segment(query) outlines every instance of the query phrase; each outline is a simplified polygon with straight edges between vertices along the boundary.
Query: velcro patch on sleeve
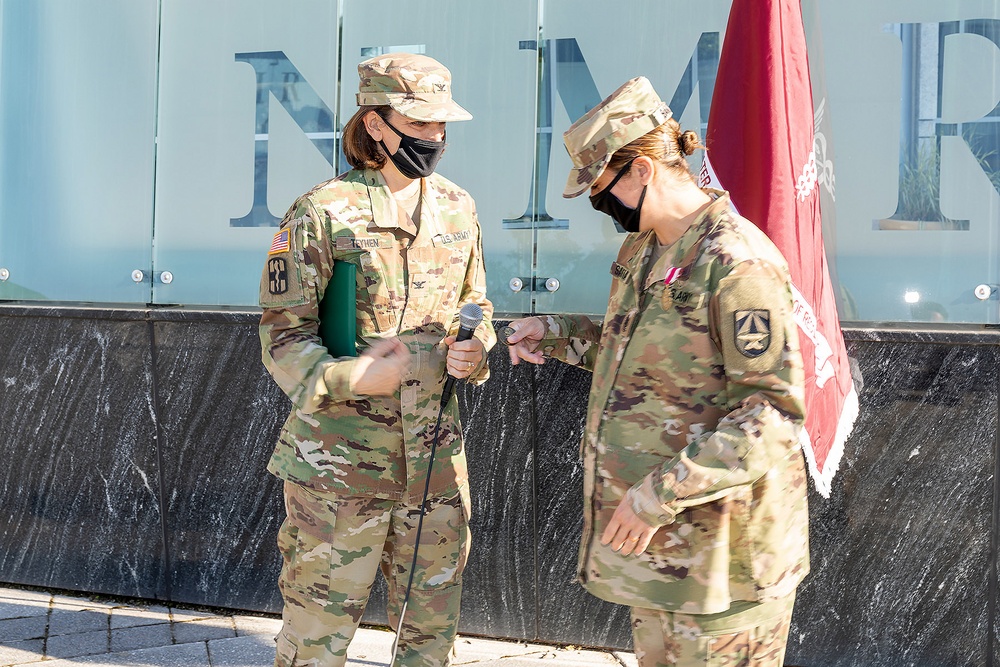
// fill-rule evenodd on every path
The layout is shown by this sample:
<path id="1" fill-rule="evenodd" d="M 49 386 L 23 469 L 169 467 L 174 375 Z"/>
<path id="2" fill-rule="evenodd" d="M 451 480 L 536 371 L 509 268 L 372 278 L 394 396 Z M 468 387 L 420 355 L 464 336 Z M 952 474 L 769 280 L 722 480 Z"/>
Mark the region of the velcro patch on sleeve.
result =
<path id="1" fill-rule="evenodd" d="M 268 283 L 268 294 L 278 296 L 286 294 L 289 290 L 288 271 L 287 258 L 282 256 L 280 257 L 269 258 L 267 263 Z"/>
<path id="2" fill-rule="evenodd" d="M 721 282 L 718 290 L 719 306 L 719 327 L 724 361 L 727 371 L 770 372 L 781 368 L 785 337 L 786 320 L 789 316 L 786 290 L 782 284 L 773 278 L 762 276 L 730 276 Z"/>
<path id="3" fill-rule="evenodd" d="M 261 307 L 268 308 L 300 305 L 305 303 L 305 294 L 301 279 L 301 272 L 294 258 L 300 255 L 294 249 L 297 241 L 295 226 L 289 225 L 275 235 L 268 253 L 260 280 L 259 301 Z"/>

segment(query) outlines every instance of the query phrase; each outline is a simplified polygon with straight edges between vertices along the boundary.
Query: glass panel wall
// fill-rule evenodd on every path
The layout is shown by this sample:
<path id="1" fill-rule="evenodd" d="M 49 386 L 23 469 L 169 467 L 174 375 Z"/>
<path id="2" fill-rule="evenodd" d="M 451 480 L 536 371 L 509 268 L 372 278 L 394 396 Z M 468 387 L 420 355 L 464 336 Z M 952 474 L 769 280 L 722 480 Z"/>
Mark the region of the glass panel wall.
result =
<path id="1" fill-rule="evenodd" d="M 730 3 L 724 0 L 679 4 L 647 1 L 629 3 L 627 11 L 617 11 L 604 22 L 593 18 L 607 12 L 606 3 L 571 0 L 546 0 L 541 28 L 545 44 L 540 104 L 543 128 L 552 138 L 551 156 L 541 156 L 540 164 L 549 168 L 539 171 L 544 177 L 545 210 L 552 219 L 539 222 L 537 274 L 542 278 L 557 278 L 558 290 L 548 292 L 542 283 L 534 301 L 539 312 L 573 312 L 603 315 L 611 280 L 610 267 L 625 236 L 610 218 L 593 210 L 586 194 L 570 200 L 561 197 L 571 165 L 561 137 L 572 123 L 629 79 L 645 75 L 685 129 L 695 129 L 703 138 L 718 62 L 720 33 L 724 32 Z M 701 153 L 692 156 L 692 170 L 698 171 Z"/>
<path id="2" fill-rule="evenodd" d="M 535 99 L 537 54 L 532 47 L 537 35 L 537 8 L 535 0 L 512 0 L 501 3 L 454 2 L 450 0 L 389 0 L 380 4 L 381 11 L 372 13 L 370 3 L 350 0 L 344 6 L 341 125 L 356 111 L 357 64 L 367 57 L 396 50 L 423 53 L 443 62 L 452 72 L 454 98 L 474 116 L 472 121 L 450 123 L 447 127 L 447 149 L 437 171 L 468 191 L 476 202 L 479 221 L 482 226 L 487 273 L 487 292 L 498 312 L 529 312 L 530 289 L 514 292 L 507 286 L 512 278 L 530 275 L 533 240 L 531 221 L 532 172 L 535 137 Z"/>
<path id="3" fill-rule="evenodd" d="M 274 226 L 297 195 L 344 169 L 336 134 L 355 109 L 358 61 L 388 50 L 419 51 L 437 58 L 452 68 L 456 98 L 476 116 L 473 121 L 448 126 L 448 150 L 439 170 L 476 198 L 483 230 L 489 293 L 499 312 L 603 312 L 610 278 L 607 271 L 624 235 L 582 198 L 561 198 L 569 163 L 560 136 L 571 123 L 631 76 L 646 75 L 685 126 L 704 134 L 730 0 L 667 3 L 633 0 L 608 15 L 606 3 L 595 0 L 517 0 L 506 3 L 387 0 L 376 14 L 362 0 L 307 0 L 284 4 L 258 0 L 132 2 L 128 0 L 0 0 L 0 299 L 255 306 L 259 273 Z M 803 0 L 824 165 L 824 227 L 844 320 L 997 323 L 1000 319 L 1000 0 L 843 0 L 837 4 Z"/>
<path id="4" fill-rule="evenodd" d="M 152 299 L 149 278 L 152 221 L 157 25 L 157 3 L 126 0 L 0 0 L 0 299 L 35 299 L 98 302 L 148 302 Z"/>
<path id="5" fill-rule="evenodd" d="M 316 184 L 335 176 L 335 118 L 337 84 L 338 20 L 336 3 L 320 0 L 277 3 L 266 0 L 163 0 L 155 222 L 154 299 L 157 303 L 228 305 L 256 305 L 261 272 L 274 229 L 293 200 Z"/>
<path id="6" fill-rule="evenodd" d="M 1000 43 L 997 30 L 1000 8 L 996 2 L 927 0 L 910 2 L 875 3 L 853 0 L 839 3 L 819 3 L 818 12 L 825 35 L 827 89 L 836 159 L 836 242 L 827 248 L 837 266 L 844 302 L 842 318 L 854 320 L 1000 322 L 996 286 L 1000 279 L 1000 211 L 997 120 L 1000 97 Z"/>

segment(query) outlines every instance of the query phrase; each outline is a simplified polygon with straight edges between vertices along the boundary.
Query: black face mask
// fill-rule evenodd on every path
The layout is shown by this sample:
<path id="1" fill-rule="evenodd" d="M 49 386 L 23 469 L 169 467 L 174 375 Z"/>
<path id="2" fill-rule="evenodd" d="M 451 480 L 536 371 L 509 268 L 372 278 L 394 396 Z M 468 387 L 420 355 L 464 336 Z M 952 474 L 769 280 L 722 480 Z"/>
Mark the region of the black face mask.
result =
<path id="1" fill-rule="evenodd" d="M 424 178 L 433 173 L 445 149 L 445 141 L 438 142 L 414 138 L 401 133 L 393 126 L 383 119 L 386 125 L 400 137 L 401 142 L 395 154 L 391 154 L 383 141 L 379 142 L 386 154 L 398 170 L 406 177 L 410 179 Z"/>
<path id="2" fill-rule="evenodd" d="M 646 186 L 642 191 L 638 203 L 634 209 L 627 206 L 611 193 L 613 187 L 631 168 L 632 160 L 624 166 L 610 183 L 598 193 L 589 197 L 593 208 L 608 215 L 629 233 L 639 232 L 640 212 L 646 191 Z"/>

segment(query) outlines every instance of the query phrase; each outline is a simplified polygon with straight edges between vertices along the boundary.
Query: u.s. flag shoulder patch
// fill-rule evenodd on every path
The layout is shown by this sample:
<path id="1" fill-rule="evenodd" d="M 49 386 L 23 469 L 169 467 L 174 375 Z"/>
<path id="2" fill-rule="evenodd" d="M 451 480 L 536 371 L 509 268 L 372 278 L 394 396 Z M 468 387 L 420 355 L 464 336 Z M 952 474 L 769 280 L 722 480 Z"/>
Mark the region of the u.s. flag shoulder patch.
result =
<path id="1" fill-rule="evenodd" d="M 274 235 L 268 255 L 275 254 L 289 251 L 290 245 L 290 229 L 283 229 Z"/>

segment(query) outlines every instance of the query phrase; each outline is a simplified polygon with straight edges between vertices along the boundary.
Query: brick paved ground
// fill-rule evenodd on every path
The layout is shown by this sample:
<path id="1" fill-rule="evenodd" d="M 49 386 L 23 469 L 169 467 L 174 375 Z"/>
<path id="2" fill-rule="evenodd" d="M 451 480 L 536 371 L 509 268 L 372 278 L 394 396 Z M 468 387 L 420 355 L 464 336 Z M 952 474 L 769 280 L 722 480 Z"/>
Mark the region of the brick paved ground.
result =
<path id="1" fill-rule="evenodd" d="M 280 627 L 280 619 L 215 610 L 211 611 L 132 603 L 0 586 L 0 667 L 43 665 L 47 667 L 106 666 L 135 665 L 145 667 L 271 667 L 274 656 L 274 637 Z M 630 653 L 592 651 L 467 637 L 459 637 L 454 665 L 516 667 L 541 666 L 634 667 L 636 658 Z M 348 667 L 376 667 L 387 666 L 393 634 L 378 628 L 360 628 L 351 646 Z"/>

